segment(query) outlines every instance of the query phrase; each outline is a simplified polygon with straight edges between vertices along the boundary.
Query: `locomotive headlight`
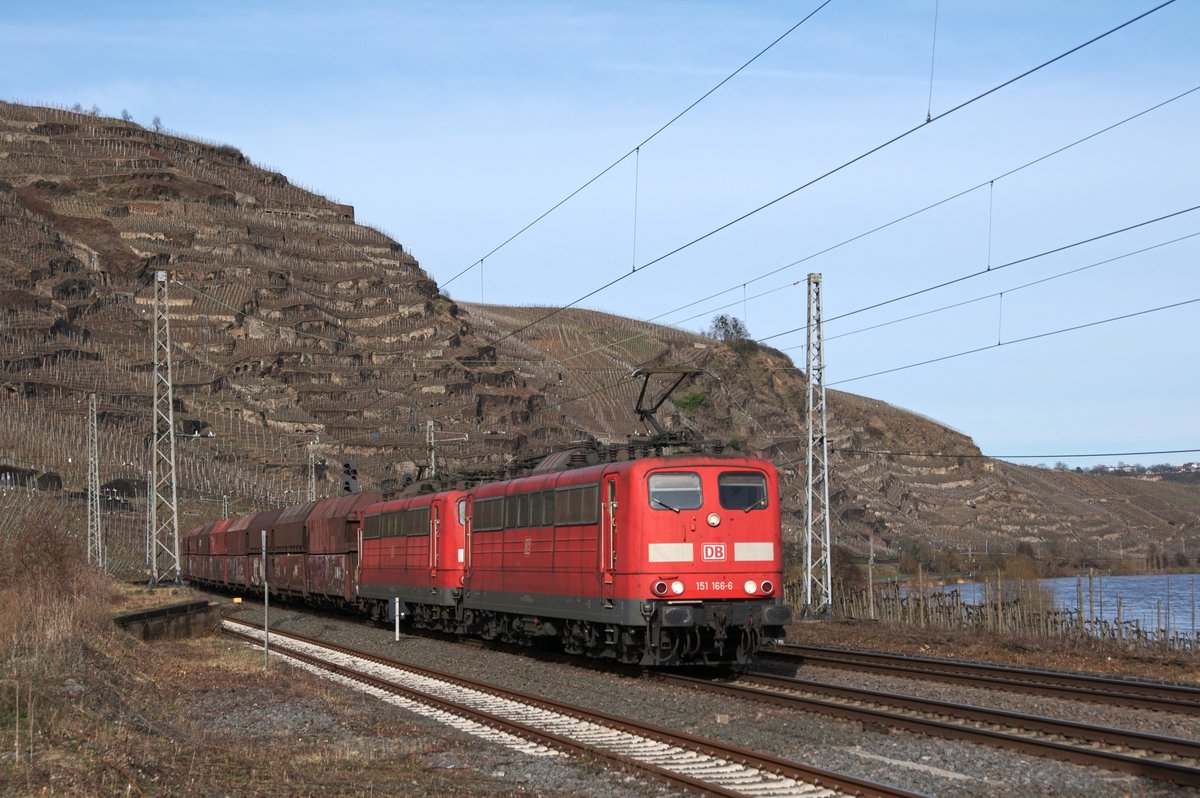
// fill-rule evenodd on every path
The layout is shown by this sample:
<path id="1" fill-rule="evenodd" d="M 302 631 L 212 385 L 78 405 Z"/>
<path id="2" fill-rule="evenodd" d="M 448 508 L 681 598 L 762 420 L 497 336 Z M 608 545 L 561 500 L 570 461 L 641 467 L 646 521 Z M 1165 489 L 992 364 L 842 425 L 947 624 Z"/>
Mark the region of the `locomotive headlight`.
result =
<path id="1" fill-rule="evenodd" d="M 747 580 L 744 585 L 745 592 L 748 594 L 753 594 L 757 591 L 758 587 L 757 583 L 753 580 Z"/>
<path id="2" fill-rule="evenodd" d="M 676 580 L 671 583 L 671 592 L 675 595 L 681 595 L 684 591 L 685 587 L 683 582 L 679 580 Z"/>
<path id="3" fill-rule="evenodd" d="M 764 580 L 761 584 L 761 589 L 763 593 L 768 595 L 772 593 L 774 589 L 774 586 L 772 582 L 768 580 Z"/>
<path id="4" fill-rule="evenodd" d="M 719 526 L 720 522 L 720 517 L 718 513 L 714 512 L 707 515 L 707 522 L 711 527 L 715 527 Z"/>

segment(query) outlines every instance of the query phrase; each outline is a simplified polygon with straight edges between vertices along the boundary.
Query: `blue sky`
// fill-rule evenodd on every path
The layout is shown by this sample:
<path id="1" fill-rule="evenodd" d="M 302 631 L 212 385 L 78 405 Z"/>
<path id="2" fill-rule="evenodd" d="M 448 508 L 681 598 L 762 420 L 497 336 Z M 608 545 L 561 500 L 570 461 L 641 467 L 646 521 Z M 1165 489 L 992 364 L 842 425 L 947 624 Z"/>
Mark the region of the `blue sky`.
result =
<path id="1" fill-rule="evenodd" d="M 940 2 L 930 85 L 935 0 L 876 2 L 835 0 L 738 76 L 579 196 L 484 262 L 445 288 L 454 299 L 512 304 L 563 304 L 874 148 L 934 115 L 936 121 L 827 179 L 589 299 L 584 306 L 702 330 L 717 311 L 744 315 L 750 331 L 804 363 L 803 333 L 776 335 L 803 324 L 806 273 L 822 272 L 826 318 L 1200 204 L 1200 90 L 1013 175 L 1011 170 L 1200 85 L 1200 7 L 1184 0 L 944 118 L 937 115 L 1153 7 L 1154 2 Z M 5 3 L 0 97 L 21 102 L 93 106 L 147 123 L 157 114 L 171 131 L 235 145 L 296 182 L 356 207 L 359 220 L 383 229 L 413 251 L 435 280 L 445 282 L 629 150 L 820 4 L 810 3 L 175 3 Z M 1001 455 L 1200 449 L 1198 303 L 864 379 L 863 375 L 1200 297 L 1200 237 L 1166 243 L 1200 231 L 1198 210 L 826 324 L 827 383 L 923 413 L 972 436 L 985 453 Z M 760 281 L 752 279 L 981 183 L 984 188 Z M 1198 454 L 1082 458 L 1071 462 L 1187 462 Z M 854 335 L 833 336 L 979 297 L 971 304 Z M 725 296 L 673 314 L 668 311 L 727 288 Z M 1086 266 L 1093 267 L 1027 289 L 1016 286 Z"/>

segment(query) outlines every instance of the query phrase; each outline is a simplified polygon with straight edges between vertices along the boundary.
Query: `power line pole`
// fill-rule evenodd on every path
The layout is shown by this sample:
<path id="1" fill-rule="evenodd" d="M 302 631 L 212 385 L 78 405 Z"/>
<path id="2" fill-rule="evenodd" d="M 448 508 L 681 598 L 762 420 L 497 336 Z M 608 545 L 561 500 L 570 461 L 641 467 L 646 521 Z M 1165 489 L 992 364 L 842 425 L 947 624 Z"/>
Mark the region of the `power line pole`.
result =
<path id="1" fill-rule="evenodd" d="M 155 281 L 154 322 L 153 418 L 152 481 L 153 485 L 152 506 L 151 587 L 157 586 L 170 577 L 170 571 L 174 571 L 173 582 L 181 585 L 178 526 L 175 443 L 173 412 L 173 380 L 169 317 L 168 275 L 166 271 L 157 271 Z"/>
<path id="2" fill-rule="evenodd" d="M 154 490 L 153 469 L 147 471 L 146 496 L 145 543 L 145 566 L 149 570 L 151 566 L 151 561 L 153 554 L 153 541 L 154 519 L 153 513 L 154 499 Z"/>
<path id="3" fill-rule="evenodd" d="M 804 614 L 810 615 L 828 612 L 832 606 L 828 472 L 828 460 L 821 296 L 821 274 L 811 272 L 808 276 L 808 313 L 806 379 L 807 395 L 806 481 L 805 510 Z"/>
<path id="4" fill-rule="evenodd" d="M 316 498 L 316 461 L 315 454 L 310 448 L 308 451 L 308 501 L 314 501 Z"/>
<path id="5" fill-rule="evenodd" d="M 440 439 L 436 437 L 434 420 L 427 420 L 427 441 L 430 471 L 429 478 L 436 478 L 436 444 L 439 442 L 456 442 L 469 440 L 469 434 L 465 433 L 460 436 L 456 436 L 444 437 Z"/>
<path id="6" fill-rule="evenodd" d="M 435 436 L 435 426 L 433 420 L 427 420 L 427 434 L 428 458 L 430 469 L 430 478 L 436 477 L 436 472 L 435 447 L 436 443 Z"/>
<path id="7" fill-rule="evenodd" d="M 87 550 L 88 562 L 104 570 L 105 566 L 101 527 L 98 437 L 97 410 L 97 394 L 91 393 L 89 399 L 88 434 L 88 539 Z"/>

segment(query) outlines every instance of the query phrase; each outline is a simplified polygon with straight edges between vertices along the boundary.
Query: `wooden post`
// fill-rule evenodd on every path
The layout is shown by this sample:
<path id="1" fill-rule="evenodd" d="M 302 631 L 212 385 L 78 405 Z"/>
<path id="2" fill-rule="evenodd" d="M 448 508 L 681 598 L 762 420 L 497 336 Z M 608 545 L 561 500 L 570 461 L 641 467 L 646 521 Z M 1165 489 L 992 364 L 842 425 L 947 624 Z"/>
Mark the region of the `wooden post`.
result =
<path id="1" fill-rule="evenodd" d="M 1094 607 L 1094 598 L 1093 581 L 1094 573 L 1092 569 L 1089 569 L 1088 582 L 1088 627 L 1091 631 L 1094 627 L 1095 612 Z"/>
<path id="2" fill-rule="evenodd" d="M 918 595 L 918 603 L 916 608 L 919 613 L 919 626 L 924 629 L 926 612 L 925 603 L 925 592 L 923 568 L 922 564 L 918 563 L 917 585 Z"/>
<path id="3" fill-rule="evenodd" d="M 1083 628 L 1084 615 L 1083 610 L 1083 600 L 1082 581 L 1081 576 L 1077 575 L 1077 619 L 1080 631 L 1082 634 Z"/>
<path id="4" fill-rule="evenodd" d="M 1171 592 L 1170 575 L 1167 573 L 1166 580 L 1166 627 L 1168 639 L 1170 638 L 1172 625 L 1171 614 Z"/>
<path id="5" fill-rule="evenodd" d="M 874 583 L 873 575 L 874 571 L 875 555 L 873 541 L 873 535 L 869 535 L 869 542 L 868 581 L 868 596 L 870 619 L 876 620 L 875 606 Z M 1193 593 L 1194 591 L 1194 579 L 1193 581 Z"/>

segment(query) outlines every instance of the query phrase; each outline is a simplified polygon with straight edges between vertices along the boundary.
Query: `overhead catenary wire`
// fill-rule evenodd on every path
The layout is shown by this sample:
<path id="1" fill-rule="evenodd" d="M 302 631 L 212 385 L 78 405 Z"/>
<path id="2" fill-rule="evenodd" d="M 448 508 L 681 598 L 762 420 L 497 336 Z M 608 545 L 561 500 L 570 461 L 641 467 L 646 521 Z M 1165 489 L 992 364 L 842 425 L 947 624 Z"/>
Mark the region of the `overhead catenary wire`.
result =
<path id="1" fill-rule="evenodd" d="M 865 449 L 846 447 L 830 447 L 832 452 L 893 456 L 905 456 L 939 458 L 1002 459 L 1059 459 L 1119 457 L 1200 453 L 1200 448 L 1163 450 L 1115 452 L 1036 454 L 997 454 L 950 452 L 928 452 L 889 450 Z"/>
<path id="2" fill-rule="evenodd" d="M 1022 343 L 1141 316 L 1173 309 L 1200 302 L 1200 297 L 1153 308 L 1059 329 L 996 343 L 922 361 L 853 377 L 829 382 L 829 386 L 839 385 L 928 365 L 1015 344 Z"/>
<path id="3" fill-rule="evenodd" d="M 649 318 L 645 323 L 654 323 L 669 316 L 742 288 L 812 260 L 946 204 L 985 187 L 994 188 L 994 183 L 1049 159 L 1200 91 L 1200 84 L 1102 128 L 973 186 L 950 195 L 798 259 L 703 297 Z M 644 332 L 620 340 L 568 356 L 567 361 L 644 337 Z M 712 313 L 732 307 L 735 303 L 728 303 L 684 318 L 664 323 L 674 325 L 684 324 Z M 799 285 L 798 281 L 790 282 L 749 296 L 750 301 Z M 991 212 L 989 208 L 988 268 L 991 269 Z"/>
<path id="4" fill-rule="evenodd" d="M 514 337 L 529 329 L 646 269 L 664 261 L 734 226 L 908 137 L 914 133 L 969 106 L 1127 27 L 1176 2 L 1176 0 L 1166 1 L 1083 42 L 936 115 L 931 118 L 896 135 L 831 169 L 707 232 L 694 238 L 643 264 L 630 272 L 624 273 L 568 303 L 556 308 L 539 318 L 496 339 L 495 343 Z"/>
<path id="5" fill-rule="evenodd" d="M 778 44 L 832 2 L 832 0 L 826 0 L 765 47 L 693 102 L 657 129 L 638 144 L 584 183 L 478 259 L 441 284 L 443 289 L 477 266 L 481 267 L 485 259 L 495 254 L 575 197 L 632 155 L 638 155 L 641 148 L 650 142 Z"/>
<path id="6" fill-rule="evenodd" d="M 843 319 L 982 276 L 992 274 L 1006 268 L 1028 262 L 1112 237 L 1200 210 L 1200 205 L 1196 205 L 1073 242 L 1010 261 L 1006 263 L 976 271 L 849 311 L 825 319 L 825 323 Z M 760 343 L 786 335 L 808 330 L 805 325 L 755 339 Z"/>
<path id="7" fill-rule="evenodd" d="M 825 335 L 823 340 L 828 341 L 855 335 L 927 316 L 994 298 L 1006 293 L 1011 293 L 1038 285 L 1161 248 L 1200 236 L 1200 231 L 1125 253 L 1052 275 L 1011 287 L 1000 292 L 994 292 L 958 302 L 953 303 L 884 322 L 833 335 Z M 804 343 L 796 346 L 784 348 L 785 352 L 795 349 L 804 348 Z"/>
<path id="8" fill-rule="evenodd" d="M 1190 454 L 1200 453 L 1200 448 L 1115 452 L 1037 454 L 990 454 L 979 452 L 928 452 L 882 449 L 867 449 L 852 447 L 830 447 L 830 453 L 867 455 L 889 457 L 914 457 L 936 459 L 991 460 L 1054 460 L 1077 459 L 1097 459 L 1101 458 Z M 784 468 L 802 463 L 802 458 L 775 463 L 776 467 Z"/>

